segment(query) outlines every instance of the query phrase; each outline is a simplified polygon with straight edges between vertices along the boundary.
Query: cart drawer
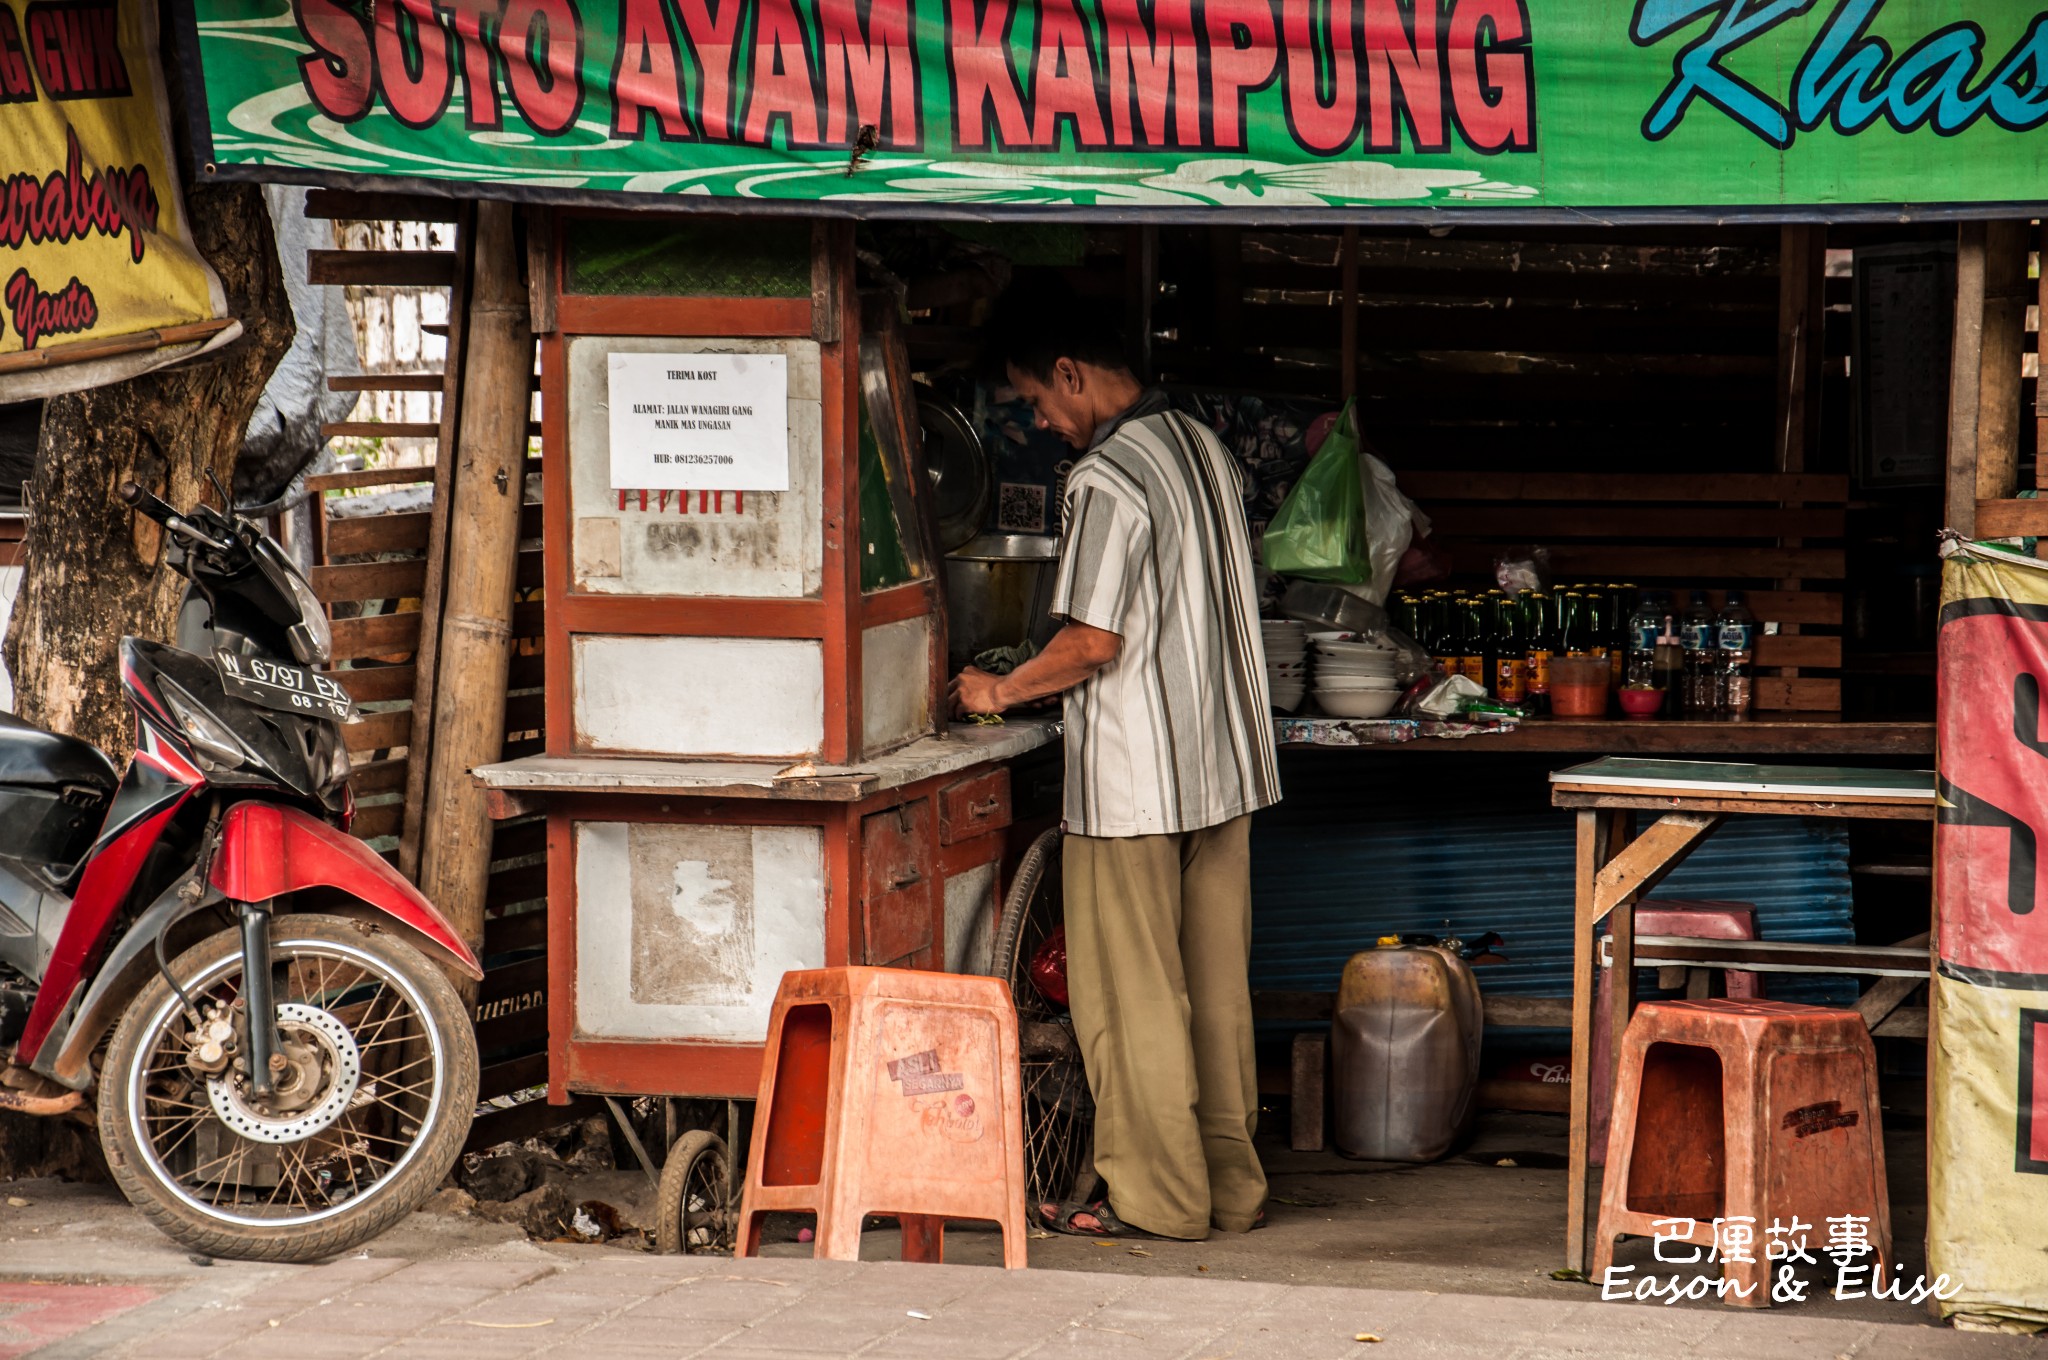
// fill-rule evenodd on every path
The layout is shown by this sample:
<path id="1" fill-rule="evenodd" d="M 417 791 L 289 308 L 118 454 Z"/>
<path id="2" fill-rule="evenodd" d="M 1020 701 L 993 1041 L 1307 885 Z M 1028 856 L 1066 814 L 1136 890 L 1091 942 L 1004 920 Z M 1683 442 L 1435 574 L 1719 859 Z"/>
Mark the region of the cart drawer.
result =
<path id="1" fill-rule="evenodd" d="M 1010 781 L 1008 767 L 999 767 L 945 787 L 939 794 L 941 845 L 953 845 L 1008 826 L 1011 821 Z"/>
<path id="2" fill-rule="evenodd" d="M 865 891 L 863 895 L 864 938 L 861 961 L 872 966 L 890 965 L 930 949 L 933 942 L 936 867 L 930 802 L 924 799 L 863 818 L 862 832 Z"/>

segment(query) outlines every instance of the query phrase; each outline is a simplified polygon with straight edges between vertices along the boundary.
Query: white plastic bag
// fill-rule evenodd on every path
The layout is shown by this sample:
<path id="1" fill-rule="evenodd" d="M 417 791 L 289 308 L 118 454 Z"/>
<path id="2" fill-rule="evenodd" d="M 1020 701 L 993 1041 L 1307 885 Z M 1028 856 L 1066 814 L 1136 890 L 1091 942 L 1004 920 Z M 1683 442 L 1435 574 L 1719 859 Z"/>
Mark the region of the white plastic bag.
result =
<path id="1" fill-rule="evenodd" d="M 1429 517 L 1400 491 L 1393 471 L 1373 454 L 1360 451 L 1359 470 L 1365 498 L 1368 553 L 1372 569 L 1371 580 L 1356 585 L 1344 584 L 1341 588 L 1382 606 L 1391 592 L 1402 557 L 1416 537 L 1428 535 L 1431 525 Z"/>

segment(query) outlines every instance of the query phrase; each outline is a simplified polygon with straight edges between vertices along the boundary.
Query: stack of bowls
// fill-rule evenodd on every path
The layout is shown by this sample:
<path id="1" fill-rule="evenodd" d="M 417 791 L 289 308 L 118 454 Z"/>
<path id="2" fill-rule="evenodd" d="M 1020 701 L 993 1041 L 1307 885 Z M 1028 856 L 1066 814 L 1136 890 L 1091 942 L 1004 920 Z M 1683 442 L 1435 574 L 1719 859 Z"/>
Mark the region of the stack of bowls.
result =
<path id="1" fill-rule="evenodd" d="M 1392 648 L 1345 633 L 1319 633 L 1311 636 L 1315 652 L 1315 697 L 1318 707 L 1331 716 L 1369 720 L 1386 716 L 1401 698 L 1402 687 L 1394 672 L 1399 656 Z"/>
<path id="2" fill-rule="evenodd" d="M 1291 713 L 1299 707 L 1306 693 L 1308 663 L 1307 656 L 1306 626 L 1299 622 L 1280 620 L 1264 620 L 1261 625 L 1270 702 L 1275 709 Z"/>

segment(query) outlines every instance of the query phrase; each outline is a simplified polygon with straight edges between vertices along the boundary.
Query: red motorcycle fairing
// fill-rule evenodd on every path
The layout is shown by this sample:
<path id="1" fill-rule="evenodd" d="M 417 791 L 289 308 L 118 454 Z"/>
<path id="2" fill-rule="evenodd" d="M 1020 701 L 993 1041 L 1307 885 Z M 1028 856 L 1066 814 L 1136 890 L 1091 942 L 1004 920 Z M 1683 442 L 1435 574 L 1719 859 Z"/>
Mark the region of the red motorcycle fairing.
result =
<path id="1" fill-rule="evenodd" d="M 243 802 L 228 809 L 212 865 L 211 884 L 230 900 L 257 902 L 305 888 L 331 886 L 395 918 L 447 954 L 458 968 L 479 981 L 484 974 L 476 958 L 437 907 L 363 842 L 297 809 L 261 802 Z"/>
<path id="2" fill-rule="evenodd" d="M 103 946 L 115 916 L 127 900 L 148 855 L 202 782 L 199 772 L 166 744 L 146 720 L 141 725 L 142 744 L 117 795 L 100 840 L 89 855 L 17 1048 L 18 1060 L 25 1065 L 32 1064 Z"/>

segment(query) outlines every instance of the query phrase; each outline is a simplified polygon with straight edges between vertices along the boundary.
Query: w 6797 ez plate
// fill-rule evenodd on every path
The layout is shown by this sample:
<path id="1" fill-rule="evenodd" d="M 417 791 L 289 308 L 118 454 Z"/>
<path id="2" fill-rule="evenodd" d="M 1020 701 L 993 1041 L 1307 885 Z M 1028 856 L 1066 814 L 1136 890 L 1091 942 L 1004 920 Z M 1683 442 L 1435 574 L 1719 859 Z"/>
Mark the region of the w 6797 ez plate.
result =
<path id="1" fill-rule="evenodd" d="M 257 705 L 278 711 L 326 717 L 345 722 L 354 717 L 355 708 L 346 690 L 334 680 L 296 665 L 261 658 L 236 655 L 223 650 L 216 652 L 217 665 L 226 691 Z"/>

